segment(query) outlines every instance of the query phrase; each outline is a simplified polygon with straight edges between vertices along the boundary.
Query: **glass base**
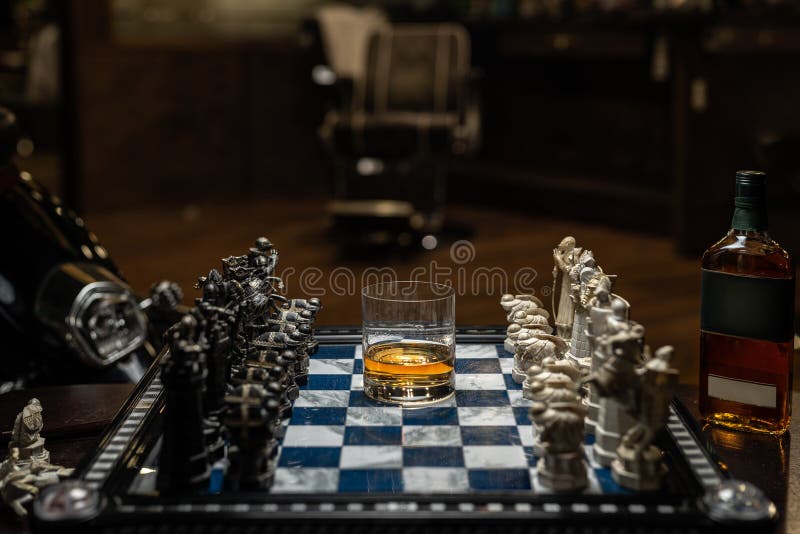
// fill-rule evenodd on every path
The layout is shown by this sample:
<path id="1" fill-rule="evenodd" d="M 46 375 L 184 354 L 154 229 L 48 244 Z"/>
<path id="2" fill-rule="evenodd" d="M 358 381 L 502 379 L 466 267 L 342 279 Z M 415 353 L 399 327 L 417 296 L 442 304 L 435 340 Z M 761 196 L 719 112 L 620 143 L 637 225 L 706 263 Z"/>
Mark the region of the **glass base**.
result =
<path id="1" fill-rule="evenodd" d="M 406 406 L 424 406 L 440 402 L 452 397 L 455 392 L 453 386 L 449 381 L 444 384 L 419 386 L 390 384 L 383 383 L 371 380 L 364 376 L 364 394 L 375 401 Z"/>

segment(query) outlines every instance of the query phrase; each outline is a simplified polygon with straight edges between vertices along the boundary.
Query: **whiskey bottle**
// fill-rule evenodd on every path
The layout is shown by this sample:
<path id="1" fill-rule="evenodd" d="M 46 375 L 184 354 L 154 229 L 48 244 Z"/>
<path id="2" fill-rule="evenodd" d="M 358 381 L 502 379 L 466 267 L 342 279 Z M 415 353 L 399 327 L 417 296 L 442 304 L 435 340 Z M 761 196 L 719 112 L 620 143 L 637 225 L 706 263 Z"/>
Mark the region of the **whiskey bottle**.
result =
<path id="1" fill-rule="evenodd" d="M 725 236 L 706 251 L 702 258 L 700 375 L 700 411 L 706 421 L 720 426 L 759 433 L 782 434 L 789 426 L 791 410 L 792 365 L 794 328 L 794 297 L 795 269 L 789 254 L 769 236 L 767 229 L 766 192 L 766 174 L 755 171 L 738 171 L 736 176 L 734 213 L 731 228 Z"/>

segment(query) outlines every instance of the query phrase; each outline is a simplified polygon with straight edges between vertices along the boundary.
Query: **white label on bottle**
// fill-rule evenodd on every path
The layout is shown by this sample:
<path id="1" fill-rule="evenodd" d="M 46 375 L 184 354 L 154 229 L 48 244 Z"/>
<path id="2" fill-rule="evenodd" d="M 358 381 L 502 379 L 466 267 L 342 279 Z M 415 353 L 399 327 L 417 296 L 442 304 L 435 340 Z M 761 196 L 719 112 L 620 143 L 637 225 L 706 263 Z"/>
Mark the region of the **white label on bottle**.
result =
<path id="1" fill-rule="evenodd" d="M 708 395 L 711 397 L 756 406 L 770 408 L 775 408 L 777 404 L 777 389 L 775 385 L 760 383 L 728 378 L 716 375 L 709 374 L 708 379 Z"/>

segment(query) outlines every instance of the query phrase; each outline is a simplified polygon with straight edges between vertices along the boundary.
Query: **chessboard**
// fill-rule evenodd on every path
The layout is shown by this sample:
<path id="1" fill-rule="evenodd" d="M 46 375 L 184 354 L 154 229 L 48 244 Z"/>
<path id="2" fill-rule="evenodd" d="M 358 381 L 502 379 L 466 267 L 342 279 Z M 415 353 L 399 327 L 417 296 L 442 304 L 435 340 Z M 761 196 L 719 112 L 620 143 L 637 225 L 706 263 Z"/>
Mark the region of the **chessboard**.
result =
<path id="1" fill-rule="evenodd" d="M 211 529 L 232 524 L 294 528 L 299 522 L 324 528 L 361 521 L 375 531 L 388 524 L 412 528 L 424 519 L 428 528 L 438 521 L 469 530 L 491 520 L 529 525 L 585 525 L 588 529 L 628 524 L 718 529 L 702 508 L 702 498 L 726 477 L 676 400 L 667 429 L 659 439 L 669 471 L 661 491 L 645 493 L 626 490 L 615 483 L 609 470 L 592 459 L 592 437 L 587 437 L 585 447 L 590 483 L 584 492 L 568 494 L 553 493 L 537 485 L 532 429 L 528 414 L 529 401 L 523 398 L 521 387 L 511 379 L 512 356 L 502 348 L 502 334 L 459 334 L 456 352 L 456 390 L 453 397 L 426 407 L 407 408 L 379 403 L 363 395 L 363 359 L 357 333 L 318 334 L 320 349 L 310 359 L 308 381 L 301 388 L 281 441 L 273 485 L 265 491 L 229 492 L 213 472 L 208 491 L 178 496 L 160 496 L 156 488 L 163 401 L 158 365 L 152 368 L 101 441 L 96 452 L 79 467 L 73 486 L 96 497 L 97 512 L 81 516 L 84 526 L 104 530 L 139 524 L 145 532 L 165 523 Z M 35 524 L 49 528 L 74 525 L 74 518 L 56 516 L 39 506 L 34 509 Z"/>

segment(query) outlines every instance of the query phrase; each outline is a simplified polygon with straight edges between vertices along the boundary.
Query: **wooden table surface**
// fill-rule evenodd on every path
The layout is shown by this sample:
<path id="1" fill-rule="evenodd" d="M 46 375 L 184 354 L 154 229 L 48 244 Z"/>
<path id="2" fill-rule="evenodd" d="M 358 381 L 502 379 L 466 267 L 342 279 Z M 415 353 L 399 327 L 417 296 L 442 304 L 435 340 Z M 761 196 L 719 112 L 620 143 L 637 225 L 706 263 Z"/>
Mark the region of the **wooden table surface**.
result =
<path id="1" fill-rule="evenodd" d="M 132 389 L 131 385 L 78 385 L 72 386 L 45 388 L 27 392 L 14 392 L 0 396 L 0 444 L 5 448 L 14 417 L 31 396 L 39 398 L 44 407 L 46 447 L 50 450 L 53 462 L 67 466 L 75 466 L 84 454 L 92 450 L 104 426 L 109 423 Z M 800 533 L 800 393 L 795 392 L 793 410 L 796 415 L 789 432 L 780 438 L 732 432 L 714 428 L 704 428 L 703 433 L 717 452 L 722 464 L 736 478 L 754 483 L 774 501 L 780 513 L 778 532 Z M 5 507 L 0 514 L 0 534 L 29 531 L 27 523 L 17 518 Z M 697 387 L 693 385 L 682 385 L 679 390 L 679 397 L 697 418 Z"/>

